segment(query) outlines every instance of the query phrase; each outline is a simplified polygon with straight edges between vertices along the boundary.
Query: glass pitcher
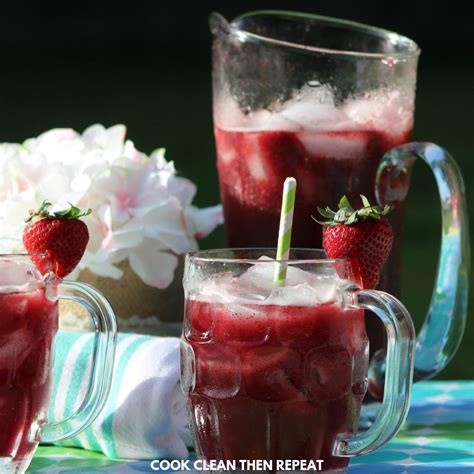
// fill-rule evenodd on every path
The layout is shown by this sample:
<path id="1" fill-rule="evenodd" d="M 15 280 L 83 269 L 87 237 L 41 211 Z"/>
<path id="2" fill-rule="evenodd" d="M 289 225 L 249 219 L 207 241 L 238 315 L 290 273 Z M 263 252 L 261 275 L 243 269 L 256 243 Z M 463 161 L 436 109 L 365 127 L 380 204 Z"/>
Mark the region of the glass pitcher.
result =
<path id="1" fill-rule="evenodd" d="M 116 336 L 116 325 L 114 313 L 106 299 L 93 287 L 81 283 L 62 281 L 51 275 L 40 275 L 31 259 L 47 259 L 46 255 L 35 254 L 34 256 L 25 254 L 7 255 L 0 254 L 0 416 L 2 423 L 0 434 L 0 473 L 22 474 L 27 469 L 39 442 L 53 443 L 76 435 L 92 423 L 99 414 L 107 400 L 111 384 Z M 46 419 L 50 399 L 52 380 L 53 344 L 58 325 L 58 299 L 73 300 L 83 305 L 92 317 L 96 331 L 90 383 L 86 396 L 76 412 L 64 420 L 50 423 Z"/>
<path id="2" fill-rule="evenodd" d="M 348 21 L 298 13 L 274 11 L 259 11 L 242 15 L 230 23 L 217 13 L 211 15 L 210 24 L 213 35 L 213 112 L 220 190 L 224 211 L 227 243 L 232 247 L 274 246 L 278 230 L 282 183 L 287 176 L 293 176 L 298 180 L 292 243 L 296 247 L 321 248 L 321 230 L 312 219 L 317 206 L 336 208 L 339 198 L 345 194 L 356 204 L 360 194 L 392 207 L 391 220 L 394 231 L 394 246 L 378 287 L 398 297 L 400 286 L 400 260 L 405 204 L 413 164 L 419 157 L 431 167 L 438 185 L 442 209 L 442 237 L 440 257 L 431 306 L 416 343 L 415 381 L 433 377 L 448 363 L 460 343 L 466 319 L 469 269 L 469 246 L 464 186 L 458 167 L 449 153 L 433 143 L 408 143 L 412 133 L 417 65 L 420 50 L 412 40 L 389 31 Z M 382 398 L 386 338 L 381 323 L 369 313 L 366 322 L 371 346 L 370 392 L 377 400 Z"/>

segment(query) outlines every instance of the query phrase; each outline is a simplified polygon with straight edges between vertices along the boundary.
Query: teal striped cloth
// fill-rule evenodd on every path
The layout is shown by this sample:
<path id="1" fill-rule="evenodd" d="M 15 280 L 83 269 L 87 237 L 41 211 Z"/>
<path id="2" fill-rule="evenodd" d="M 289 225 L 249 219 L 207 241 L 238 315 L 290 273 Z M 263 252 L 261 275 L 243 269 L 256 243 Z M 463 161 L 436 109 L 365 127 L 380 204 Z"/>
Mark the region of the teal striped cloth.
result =
<path id="1" fill-rule="evenodd" d="M 63 446 L 75 446 L 103 453 L 111 458 L 137 459 L 186 458 L 188 454 L 187 446 L 191 445 L 184 399 L 179 386 L 179 339 L 172 337 L 155 337 L 130 334 L 119 334 L 111 392 L 105 408 L 93 424 L 77 436 L 57 444 Z M 60 331 L 56 337 L 52 392 L 48 418 L 49 422 L 63 420 L 79 407 L 87 390 L 91 369 L 91 357 L 94 340 L 94 334 Z"/>

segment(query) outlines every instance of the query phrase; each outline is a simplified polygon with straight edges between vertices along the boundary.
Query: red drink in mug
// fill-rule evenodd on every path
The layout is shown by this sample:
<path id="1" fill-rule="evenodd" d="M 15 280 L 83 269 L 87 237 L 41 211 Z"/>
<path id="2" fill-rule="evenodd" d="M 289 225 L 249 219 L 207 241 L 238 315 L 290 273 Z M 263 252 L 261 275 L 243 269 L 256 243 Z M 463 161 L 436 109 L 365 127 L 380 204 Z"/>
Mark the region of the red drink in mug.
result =
<path id="1" fill-rule="evenodd" d="M 200 453 L 207 459 L 241 460 L 246 459 L 324 460 L 324 470 L 346 467 L 347 459 L 333 456 L 331 450 L 339 433 L 355 433 L 364 394 L 368 343 L 365 331 L 363 310 L 357 309 L 343 310 L 334 303 L 324 303 L 317 306 L 256 304 L 246 305 L 217 303 L 210 300 L 187 300 L 186 317 L 190 322 L 190 334 L 188 340 L 196 356 L 196 385 L 189 399 L 196 418 L 206 420 L 198 426 Z M 205 335 L 213 325 L 213 340 L 206 340 Z M 356 378 L 352 374 L 352 363 L 357 367 Z"/>
<path id="2" fill-rule="evenodd" d="M 186 299 L 181 358 L 181 385 L 187 397 L 194 443 L 198 456 L 207 461 L 268 460 L 276 467 L 279 460 L 323 461 L 324 472 L 345 472 L 350 456 L 374 449 L 392 437 L 406 413 L 412 373 L 413 328 L 408 313 L 393 296 L 389 304 L 374 291 L 358 290 L 356 272 L 349 260 L 325 260 L 322 251 L 293 251 L 284 287 L 273 286 L 274 261 L 261 257 L 261 248 L 197 252 L 186 257 L 184 284 Z M 387 390 L 386 402 L 393 407 L 366 433 L 357 436 L 360 409 L 367 387 L 368 345 L 364 321 L 364 309 L 370 306 L 379 308 L 387 317 L 385 324 L 402 325 L 396 330 L 390 329 L 389 352 L 398 346 L 395 364 L 387 368 L 394 386 Z"/>
<path id="3" fill-rule="evenodd" d="M 57 302 L 46 299 L 44 287 L 27 291 L 0 293 L 0 410 L 2 425 L 0 432 L 0 458 L 10 457 L 14 452 L 19 465 L 27 465 L 37 445 L 35 429 L 39 428 L 46 418 L 51 388 L 51 380 L 53 340 L 57 329 Z"/>
<path id="4" fill-rule="evenodd" d="M 0 254 L 0 473 L 5 474 L 21 474 L 26 471 L 40 440 L 50 444 L 76 435 L 91 423 L 101 411 L 107 399 L 111 381 L 115 346 L 116 325 L 113 310 L 101 294 L 91 286 L 73 282 L 61 281 L 50 273 L 43 275 L 39 273 L 32 261 L 40 262 L 47 268 L 52 268 L 45 254 Z M 47 419 L 52 383 L 53 345 L 58 326 L 58 302 L 60 298 L 78 301 L 93 317 L 97 331 L 91 368 L 91 387 L 78 410 L 66 419 L 49 424 Z M 59 389 L 68 391 L 68 386 Z"/>

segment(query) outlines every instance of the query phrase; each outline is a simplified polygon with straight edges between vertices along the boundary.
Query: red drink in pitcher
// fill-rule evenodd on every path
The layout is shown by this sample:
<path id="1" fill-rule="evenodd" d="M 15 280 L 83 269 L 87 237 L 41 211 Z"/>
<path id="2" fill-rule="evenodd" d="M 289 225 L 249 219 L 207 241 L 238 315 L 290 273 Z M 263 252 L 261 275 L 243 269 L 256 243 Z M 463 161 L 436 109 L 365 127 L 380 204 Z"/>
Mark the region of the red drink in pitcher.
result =
<path id="1" fill-rule="evenodd" d="M 322 229 L 311 219 L 318 216 L 316 208 L 329 206 L 335 209 L 341 196 L 346 194 L 351 202 L 359 202 L 362 193 L 375 203 L 375 177 L 382 155 L 392 148 L 409 141 L 412 128 L 412 108 L 395 93 L 388 97 L 349 101 L 341 107 L 334 106 L 330 95 L 324 104 L 317 103 L 310 88 L 295 99 L 285 104 L 280 112 L 259 111 L 246 116 L 236 107 L 229 106 L 215 117 L 215 134 L 221 198 L 223 203 L 227 243 L 231 247 L 265 247 L 275 245 L 279 223 L 282 186 L 287 176 L 294 176 L 298 183 L 291 245 L 303 248 L 321 248 Z M 399 293 L 399 286 L 401 225 L 403 210 L 401 205 L 392 210 L 390 219 L 394 228 L 395 244 L 380 286 L 394 295 Z"/>
<path id="2" fill-rule="evenodd" d="M 324 103 L 320 103 L 321 92 L 307 87 L 296 99 L 289 100 L 279 112 L 259 111 L 245 116 L 238 107 L 229 105 L 215 116 L 215 133 L 221 198 L 223 203 L 227 242 L 231 247 L 270 246 L 275 245 L 279 225 L 282 185 L 287 176 L 294 176 L 298 182 L 297 186 L 291 246 L 306 248 L 322 248 L 322 229 L 312 218 L 318 216 L 317 207 L 336 207 L 340 197 L 345 194 L 353 204 L 359 202 L 361 193 L 375 203 L 375 176 L 382 157 L 388 150 L 409 140 L 413 123 L 411 101 L 406 102 L 397 92 L 378 97 L 375 93 L 371 99 L 350 101 L 337 108 L 328 90 Z M 404 205 L 402 200 L 393 207 L 389 217 L 394 231 L 394 244 L 380 281 L 379 288 L 395 295 L 400 293 L 400 262 Z M 385 335 L 379 319 L 368 313 L 366 318 L 371 355 L 385 347 Z M 380 399 L 380 390 L 371 394 Z"/>

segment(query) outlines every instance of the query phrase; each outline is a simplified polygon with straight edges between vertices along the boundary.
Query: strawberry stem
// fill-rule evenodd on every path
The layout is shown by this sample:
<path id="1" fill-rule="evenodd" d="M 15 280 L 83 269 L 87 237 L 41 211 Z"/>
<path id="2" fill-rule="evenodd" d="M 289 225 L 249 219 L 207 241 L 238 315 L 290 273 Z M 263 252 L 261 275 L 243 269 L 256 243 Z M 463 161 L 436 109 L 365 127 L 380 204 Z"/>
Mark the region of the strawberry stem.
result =
<path id="1" fill-rule="evenodd" d="M 65 219 L 74 219 L 85 216 L 92 214 L 92 209 L 82 209 L 75 206 L 72 203 L 68 202 L 69 208 L 64 209 L 59 211 L 51 211 L 50 208 L 52 205 L 49 201 L 45 200 L 41 205 L 38 211 L 30 210 L 29 213 L 29 217 L 24 222 L 29 222 L 35 218 Z"/>
<path id="2" fill-rule="evenodd" d="M 327 227 L 331 227 L 342 224 L 347 225 L 351 225 L 363 220 L 369 219 L 380 220 L 390 212 L 390 206 L 385 205 L 383 209 L 376 205 L 372 206 L 366 196 L 360 195 L 363 206 L 361 209 L 354 210 L 345 194 L 340 200 L 338 204 L 338 208 L 337 213 L 328 207 L 324 209 L 317 207 L 318 212 L 328 220 L 326 221 L 320 221 L 313 217 L 312 218 L 319 224 Z"/>

